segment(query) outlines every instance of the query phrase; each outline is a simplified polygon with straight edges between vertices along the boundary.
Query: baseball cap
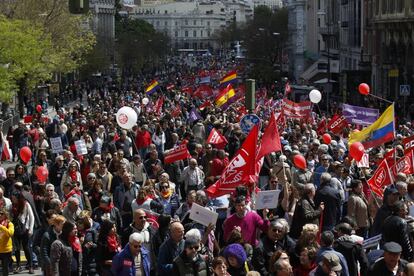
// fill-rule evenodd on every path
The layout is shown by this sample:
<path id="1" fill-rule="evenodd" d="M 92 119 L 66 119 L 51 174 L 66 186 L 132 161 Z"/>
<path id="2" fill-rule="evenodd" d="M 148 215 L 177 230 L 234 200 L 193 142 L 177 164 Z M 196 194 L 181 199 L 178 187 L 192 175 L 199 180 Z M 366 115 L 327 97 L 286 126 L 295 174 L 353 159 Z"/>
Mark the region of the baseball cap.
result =
<path id="1" fill-rule="evenodd" d="M 323 260 L 319 263 L 320 265 L 324 264 L 328 266 L 332 271 L 338 272 L 342 270 L 342 266 L 340 265 L 340 261 L 338 256 L 334 253 L 332 252 L 328 252 L 324 254 L 323 255 Z"/>
<path id="2" fill-rule="evenodd" d="M 394 242 L 388 242 L 384 244 L 383 248 L 385 252 L 393 253 L 397 254 L 402 252 L 402 248 L 398 243 Z"/>

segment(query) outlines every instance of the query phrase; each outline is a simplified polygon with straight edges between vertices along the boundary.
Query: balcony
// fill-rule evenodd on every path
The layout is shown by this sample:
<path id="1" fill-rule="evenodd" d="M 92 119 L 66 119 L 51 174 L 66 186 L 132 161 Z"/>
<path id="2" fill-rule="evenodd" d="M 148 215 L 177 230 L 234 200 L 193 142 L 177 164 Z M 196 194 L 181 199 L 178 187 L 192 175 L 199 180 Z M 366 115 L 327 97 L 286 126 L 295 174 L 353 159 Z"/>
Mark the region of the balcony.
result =
<path id="1" fill-rule="evenodd" d="M 348 21 L 342 21 L 341 24 L 341 28 L 348 28 L 349 26 L 349 25 Z"/>
<path id="2" fill-rule="evenodd" d="M 339 29 L 338 25 L 333 25 L 335 26 L 324 27 L 320 27 L 319 29 L 319 33 L 323 36 L 335 36 L 339 35 Z"/>

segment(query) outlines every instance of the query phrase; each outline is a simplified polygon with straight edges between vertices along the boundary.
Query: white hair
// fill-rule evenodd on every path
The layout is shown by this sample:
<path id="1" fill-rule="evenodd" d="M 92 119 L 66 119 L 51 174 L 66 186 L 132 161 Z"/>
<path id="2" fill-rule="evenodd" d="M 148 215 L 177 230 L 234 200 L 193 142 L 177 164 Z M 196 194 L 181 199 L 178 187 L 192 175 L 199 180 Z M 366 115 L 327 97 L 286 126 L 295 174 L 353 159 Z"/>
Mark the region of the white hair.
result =
<path id="1" fill-rule="evenodd" d="M 139 243 L 143 243 L 144 239 L 143 241 L 143 236 L 138 233 L 134 232 L 136 233 L 132 233 L 129 237 L 129 243 L 132 243 L 134 241 Z"/>
<path id="2" fill-rule="evenodd" d="M 47 188 L 45 189 L 52 188 L 53 188 L 54 191 L 54 187 L 55 188 L 53 184 L 49 183 L 45 186 Z"/>
<path id="3" fill-rule="evenodd" d="M 199 230 L 197 229 L 192 229 L 188 231 L 185 235 L 185 239 L 193 239 L 199 241 L 201 241 L 201 234 Z"/>

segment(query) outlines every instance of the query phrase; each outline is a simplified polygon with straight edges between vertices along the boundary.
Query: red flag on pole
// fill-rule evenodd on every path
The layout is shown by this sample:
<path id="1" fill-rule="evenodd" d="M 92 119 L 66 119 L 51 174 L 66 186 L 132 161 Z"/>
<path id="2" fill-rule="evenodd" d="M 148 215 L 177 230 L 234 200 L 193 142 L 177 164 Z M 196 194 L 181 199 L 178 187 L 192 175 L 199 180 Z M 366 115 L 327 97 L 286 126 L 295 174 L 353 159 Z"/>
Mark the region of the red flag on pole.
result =
<path id="1" fill-rule="evenodd" d="M 413 150 L 407 152 L 402 158 L 398 159 L 392 167 L 392 172 L 395 179 L 399 173 L 404 173 L 408 175 L 412 174 L 414 173 L 413 164 Z"/>
<path id="2" fill-rule="evenodd" d="M 164 103 L 164 98 L 162 95 L 161 97 L 157 99 L 155 106 L 155 113 L 158 115 L 162 114 L 161 113 L 162 107 Z"/>
<path id="3" fill-rule="evenodd" d="M 217 148 L 222 149 L 223 149 L 228 142 L 226 138 L 219 132 L 214 128 L 213 128 L 210 133 L 209 137 L 207 139 L 206 143 L 215 145 Z"/>
<path id="4" fill-rule="evenodd" d="M 268 125 L 262 137 L 261 146 L 258 154 L 256 158 L 257 159 L 259 159 L 264 156 L 272 152 L 279 151 L 281 151 L 282 147 L 281 146 L 277 123 L 276 121 L 276 117 L 274 113 L 272 113 L 270 117 L 270 120 Z"/>
<path id="5" fill-rule="evenodd" d="M 251 176 L 255 174 L 256 158 L 256 152 L 258 133 L 258 125 L 255 125 L 252 129 L 249 134 L 246 138 L 242 146 L 237 153 L 230 162 L 228 166 L 225 168 L 219 180 L 217 180 L 215 184 L 206 189 L 206 191 L 210 197 L 218 197 L 222 195 L 229 194 L 234 191 L 235 188 L 240 185 L 244 185 L 248 183 Z"/>
<path id="6" fill-rule="evenodd" d="M 389 167 L 386 159 L 384 159 L 380 164 L 372 176 L 367 182 L 373 192 L 379 195 L 380 194 L 384 195 L 383 194 L 383 188 L 393 183 L 393 179 L 391 173 L 391 171 Z"/>
<path id="7" fill-rule="evenodd" d="M 191 156 L 187 148 L 186 144 L 182 144 L 168 152 L 164 157 L 164 163 L 166 164 L 173 163 L 173 162 L 185 159 L 192 157 Z"/>

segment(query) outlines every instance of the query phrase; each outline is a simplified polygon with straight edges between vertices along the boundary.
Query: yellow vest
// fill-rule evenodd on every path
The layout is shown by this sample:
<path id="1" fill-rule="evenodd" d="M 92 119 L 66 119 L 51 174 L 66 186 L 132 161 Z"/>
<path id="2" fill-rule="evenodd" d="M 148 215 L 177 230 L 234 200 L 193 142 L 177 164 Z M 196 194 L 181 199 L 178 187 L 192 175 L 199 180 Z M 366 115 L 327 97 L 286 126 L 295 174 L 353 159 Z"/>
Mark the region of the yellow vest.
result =
<path id="1" fill-rule="evenodd" d="M 8 227 L 6 227 L 2 225 L 0 225 L 0 253 L 5 253 L 12 252 L 12 247 L 13 249 L 12 242 L 12 237 L 14 233 L 14 226 L 12 222 L 8 222 Z"/>

